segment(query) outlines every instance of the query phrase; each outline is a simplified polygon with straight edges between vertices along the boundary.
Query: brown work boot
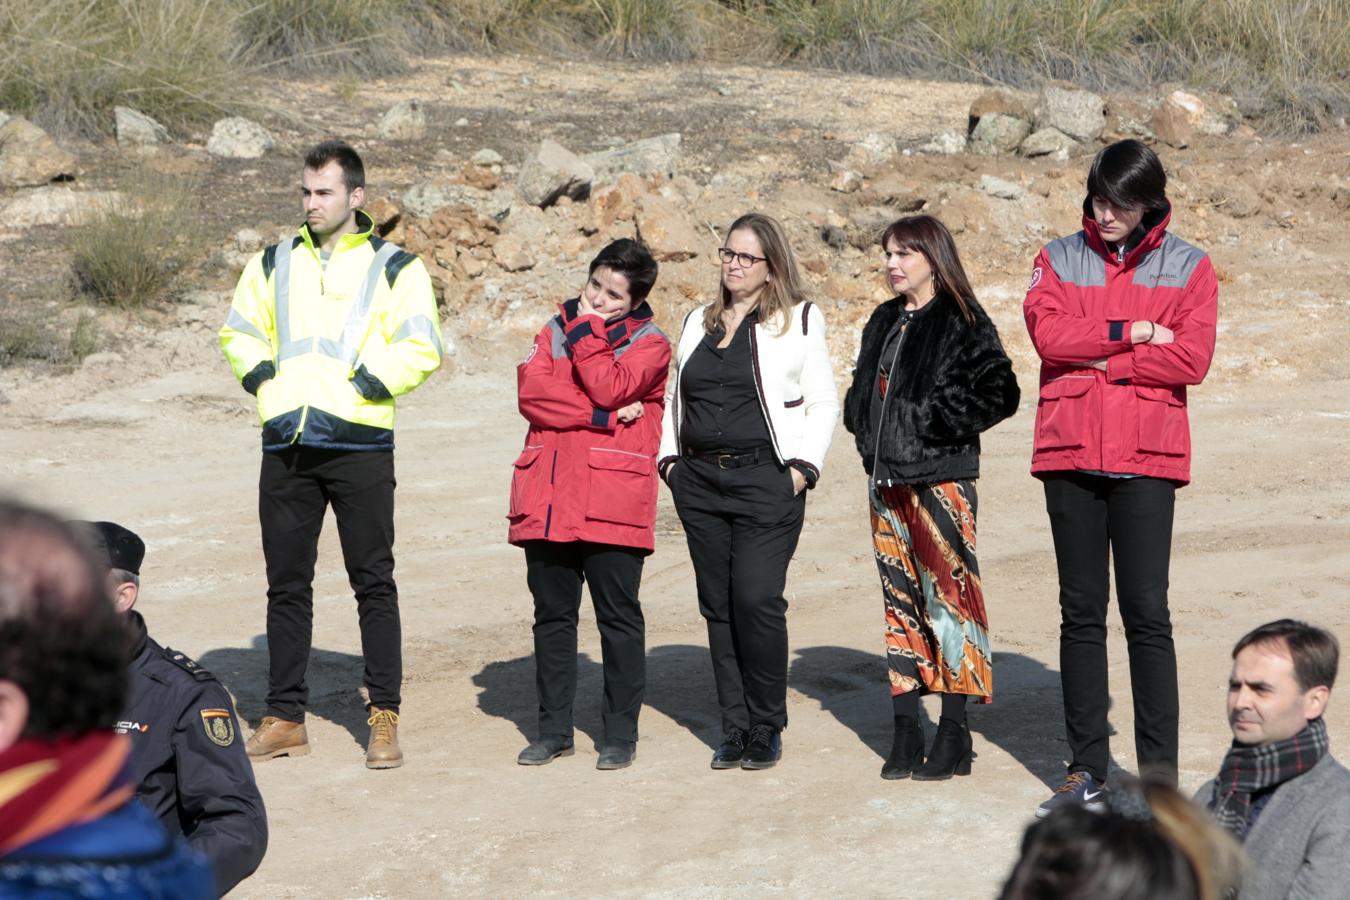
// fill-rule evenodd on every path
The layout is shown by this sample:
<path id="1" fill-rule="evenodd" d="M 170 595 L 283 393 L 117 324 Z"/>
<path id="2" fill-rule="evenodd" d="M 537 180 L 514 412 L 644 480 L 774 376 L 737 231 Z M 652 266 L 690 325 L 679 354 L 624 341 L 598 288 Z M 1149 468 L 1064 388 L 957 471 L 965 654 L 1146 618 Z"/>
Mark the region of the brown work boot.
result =
<path id="1" fill-rule="evenodd" d="M 310 751 L 305 724 L 291 722 L 272 716 L 265 716 L 246 744 L 246 755 L 254 762 L 264 761 L 280 756 L 290 756 L 295 757 L 308 755 Z"/>
<path id="2" fill-rule="evenodd" d="M 397 732 L 399 721 L 399 714 L 389 710 L 384 710 L 372 705 L 369 710 L 368 724 L 371 728 L 366 760 L 366 768 L 381 769 L 394 768 L 403 765 L 403 755 L 398 745 Z"/>

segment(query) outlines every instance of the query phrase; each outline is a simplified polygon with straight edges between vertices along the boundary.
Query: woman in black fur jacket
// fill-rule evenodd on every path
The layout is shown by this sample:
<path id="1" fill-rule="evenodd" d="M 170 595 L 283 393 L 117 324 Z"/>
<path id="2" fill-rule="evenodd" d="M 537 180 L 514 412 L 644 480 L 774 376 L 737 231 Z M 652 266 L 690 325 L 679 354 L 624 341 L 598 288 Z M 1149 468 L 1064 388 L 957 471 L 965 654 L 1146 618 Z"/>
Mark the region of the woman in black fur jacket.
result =
<path id="1" fill-rule="evenodd" d="M 899 219 L 885 230 L 882 241 L 889 284 L 898 296 L 878 306 L 864 329 L 859 356 L 845 403 L 844 424 L 854 437 L 868 475 L 874 549 L 884 594 L 888 667 L 895 719 L 894 746 L 882 770 L 882 778 L 937 780 L 970 773 L 972 746 L 964 709 L 968 695 L 986 704 L 992 693 L 988 626 L 975 553 L 976 479 L 979 473 L 980 434 L 1013 413 L 1020 399 L 1017 382 L 994 325 L 976 300 L 948 229 L 930 215 Z M 932 750 L 924 762 L 924 737 L 919 718 L 919 697 L 926 692 L 943 694 L 941 717 Z"/>

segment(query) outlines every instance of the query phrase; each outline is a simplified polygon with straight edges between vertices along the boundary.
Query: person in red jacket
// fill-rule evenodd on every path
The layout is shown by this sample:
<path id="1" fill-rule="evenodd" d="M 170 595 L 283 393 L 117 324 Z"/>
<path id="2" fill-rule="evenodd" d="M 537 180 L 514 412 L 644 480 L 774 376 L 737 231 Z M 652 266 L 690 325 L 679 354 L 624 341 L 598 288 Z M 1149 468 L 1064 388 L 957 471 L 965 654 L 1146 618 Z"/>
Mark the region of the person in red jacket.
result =
<path id="1" fill-rule="evenodd" d="M 604 738 L 596 768 L 617 769 L 630 765 L 635 755 L 638 716 L 645 687 L 644 621 L 638 596 L 644 558 L 653 551 L 658 479 L 655 465 L 671 350 L 646 301 L 659 269 L 644 244 L 625 238 L 609 244 L 591 261 L 586 287 L 543 327 L 518 371 L 518 404 L 529 425 L 524 450 L 515 462 L 510 499 L 508 540 L 525 550 L 528 584 L 534 599 L 534 637 L 540 734 L 517 757 L 521 765 L 542 765 L 574 750 L 572 709 L 576 683 L 577 623 L 583 581 L 588 583 L 602 641 L 604 692 L 602 711 Z"/>
<path id="2" fill-rule="evenodd" d="M 1214 350 L 1217 314 L 1217 279 L 1208 255 L 1166 231 L 1171 217 L 1164 169 L 1155 152 L 1136 140 L 1111 144 L 1096 155 L 1088 176 L 1082 231 L 1047 245 L 1036 258 L 1023 311 L 1031 339 L 1042 361 L 1031 473 L 1043 481 L 1057 561 L 1061 614 L 1060 665 L 1067 734 L 1072 754 L 1065 783 L 1037 810 L 1040 817 L 1064 805 L 1102 806 L 1109 755 L 1106 613 L 1109 596 L 1108 558 L 1114 560 L 1116 587 L 1130 658 L 1137 763 L 1142 774 L 1175 781 L 1178 755 L 1178 698 L 1176 664 L 1167 594 L 1175 490 L 1190 480 L 1190 446 L 1186 386 L 1199 384 L 1207 373 Z"/>

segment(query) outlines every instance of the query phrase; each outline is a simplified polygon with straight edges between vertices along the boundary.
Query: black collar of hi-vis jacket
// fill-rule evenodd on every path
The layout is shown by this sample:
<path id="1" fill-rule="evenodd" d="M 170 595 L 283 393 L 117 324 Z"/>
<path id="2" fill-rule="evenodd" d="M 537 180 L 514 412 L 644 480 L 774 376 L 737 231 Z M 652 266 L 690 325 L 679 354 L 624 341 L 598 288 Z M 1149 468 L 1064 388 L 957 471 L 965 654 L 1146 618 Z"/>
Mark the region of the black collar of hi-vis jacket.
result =
<path id="1" fill-rule="evenodd" d="M 636 304 L 628 313 L 605 323 L 605 338 L 611 346 L 617 346 L 627 341 L 633 333 L 647 325 L 653 318 L 654 314 L 649 304 L 644 300 Z M 578 317 L 579 298 L 573 298 L 562 303 L 559 307 L 564 331 L 570 331 L 572 325 Z"/>

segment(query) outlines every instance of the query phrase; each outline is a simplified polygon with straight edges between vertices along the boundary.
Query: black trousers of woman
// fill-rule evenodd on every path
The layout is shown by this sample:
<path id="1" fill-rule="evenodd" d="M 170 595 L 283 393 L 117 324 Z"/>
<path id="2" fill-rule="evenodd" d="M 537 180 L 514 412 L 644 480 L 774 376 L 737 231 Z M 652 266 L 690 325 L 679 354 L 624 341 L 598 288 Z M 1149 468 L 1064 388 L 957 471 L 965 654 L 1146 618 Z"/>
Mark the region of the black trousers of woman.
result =
<path id="1" fill-rule="evenodd" d="M 1176 659 L 1168 603 L 1169 569 L 1176 485 L 1157 477 L 1119 478 L 1066 471 L 1044 477 L 1044 488 L 1055 548 L 1060 588 L 1061 626 L 1060 665 L 1067 734 L 1072 753 L 1070 771 L 1086 771 L 1101 783 L 1106 779 L 1109 756 L 1107 637 L 1106 618 L 1110 588 L 1108 566 L 1113 559 L 1117 594 L 1128 647 L 1137 763 L 1141 774 L 1154 774 L 1175 780 L 1178 760 L 1178 696 Z"/>
<path id="2" fill-rule="evenodd" d="M 700 611 L 705 618 L 724 733 L 765 723 L 781 732 L 787 724 L 786 696 L 788 663 L 787 602 L 784 593 L 788 566 L 796 547 L 804 521 L 805 493 L 794 496 L 791 473 L 771 459 L 734 468 L 719 468 L 716 462 L 685 458 L 676 463 L 670 474 L 674 502 L 685 530 L 695 575 Z"/>
<path id="3" fill-rule="evenodd" d="M 535 619 L 533 628 L 539 710 L 539 736 L 572 736 L 577 674 L 577 626 L 583 581 L 588 584 L 601 637 L 604 684 L 602 715 L 605 742 L 637 742 L 637 724 L 645 689 L 645 623 L 638 597 L 642 569 L 647 550 L 592 542 L 556 542 L 537 540 L 524 542 L 527 566 L 527 581 L 534 598 Z"/>

